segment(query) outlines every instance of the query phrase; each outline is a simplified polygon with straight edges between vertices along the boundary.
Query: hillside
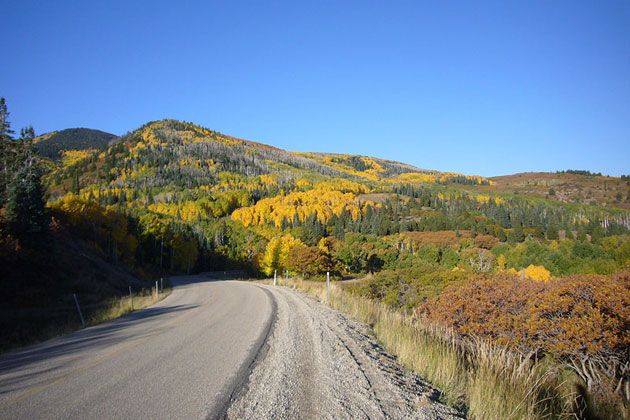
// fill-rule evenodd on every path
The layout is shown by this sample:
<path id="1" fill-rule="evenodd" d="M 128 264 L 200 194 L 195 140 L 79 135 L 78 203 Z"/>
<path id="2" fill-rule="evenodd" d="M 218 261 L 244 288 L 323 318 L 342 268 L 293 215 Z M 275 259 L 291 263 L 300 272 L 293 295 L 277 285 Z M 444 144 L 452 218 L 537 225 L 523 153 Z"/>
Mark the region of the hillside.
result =
<path id="1" fill-rule="evenodd" d="M 117 136 L 103 131 L 85 128 L 70 128 L 59 131 L 56 131 L 39 136 L 34 139 L 35 147 L 40 155 L 55 160 L 61 159 L 64 151 L 75 150 L 98 150 L 107 146 L 118 137 Z"/>
<path id="2" fill-rule="evenodd" d="M 598 174 L 593 174 L 587 171 L 566 171 L 553 173 L 538 173 L 530 172 L 489 178 L 493 183 L 489 185 L 472 187 L 471 190 L 490 192 L 519 194 L 570 203 L 576 203 L 587 205 L 614 207 L 625 209 L 630 209 L 630 184 L 627 178 L 614 177 Z"/>
<path id="3" fill-rule="evenodd" d="M 607 235 L 625 233 L 630 226 L 630 214 L 618 209 L 550 199 L 525 189 L 513 192 L 515 181 L 489 180 L 481 177 L 425 170 L 401 163 L 363 156 L 288 152 L 271 146 L 235 138 L 186 122 L 164 120 L 149 123 L 123 137 L 120 141 L 104 150 L 91 152 L 72 160 L 67 159 L 46 177 L 51 201 L 64 197 L 55 205 L 67 211 L 86 208 L 85 199 L 97 212 L 123 212 L 134 219 L 129 225 L 137 234 L 149 233 L 156 238 L 169 238 L 178 233 L 199 245 L 193 261 L 179 262 L 186 268 L 209 269 L 226 266 L 247 267 L 254 272 L 262 271 L 265 248 L 274 236 L 288 234 L 311 247 L 323 238 L 332 237 L 343 240 L 346 233 L 371 234 L 386 238 L 409 231 L 469 231 L 472 238 L 479 234 L 491 236 L 500 242 L 510 240 L 517 243 L 526 238 L 585 237 L 597 239 Z M 580 269 L 556 264 L 550 267 L 553 272 L 568 274 Z M 560 183 L 554 183 L 558 188 L 557 197 L 564 194 Z M 142 259 L 147 262 L 156 258 L 147 254 Z M 582 175 L 560 174 L 571 179 Z M 171 254 L 170 267 L 177 266 Z M 515 269 L 520 263 L 512 262 Z"/>
<path id="4" fill-rule="evenodd" d="M 393 183 L 406 182 L 438 182 L 485 183 L 489 182 L 479 177 L 467 177 L 463 175 L 422 170 L 409 165 L 362 156 L 330 155 L 288 152 L 274 147 L 228 136 L 193 124 L 171 120 L 164 120 L 147 124 L 124 138 L 123 142 L 111 149 L 116 155 L 115 159 L 104 159 L 105 154 L 101 153 L 89 159 L 95 164 L 87 169 L 102 169 L 100 177 L 94 178 L 90 172 L 81 174 L 89 183 L 106 178 L 119 187 L 143 186 L 162 187 L 168 184 L 189 187 L 204 186 L 220 184 L 222 177 L 240 175 L 253 182 L 255 177 L 271 174 L 281 185 L 289 184 L 298 177 L 312 179 L 343 178 L 359 181 L 377 181 Z M 113 163 L 121 163 L 121 167 L 114 168 Z"/>
<path id="5" fill-rule="evenodd" d="M 0 260 L 3 264 L 2 285 L 4 292 L 0 298 L 0 352 L 56 336 L 80 327 L 80 323 L 73 297 L 73 293 L 78 296 L 85 319 L 89 321 L 91 317 L 104 309 L 106 301 L 128 295 L 130 286 L 135 293 L 151 284 L 123 266 L 118 266 L 107 260 L 100 251 L 62 230 L 50 234 L 46 244 L 40 249 L 11 253 L 11 243 L 0 242 Z"/>
<path id="6" fill-rule="evenodd" d="M 232 203 L 221 209 L 200 208 L 200 216 L 224 217 L 243 204 L 255 204 L 263 199 L 324 189 L 354 194 L 357 204 L 365 197 L 379 196 L 393 198 L 391 194 L 398 195 L 401 204 L 420 195 L 434 195 L 441 203 L 473 201 L 477 210 L 492 201 L 498 206 L 508 201 L 560 209 L 573 213 L 598 215 L 599 219 L 610 217 L 622 220 L 614 209 L 604 210 L 604 206 L 625 206 L 615 201 L 626 187 L 626 181 L 619 178 L 569 173 L 543 174 L 530 173 L 487 179 L 481 177 L 422 169 L 402 163 L 364 156 L 317 153 L 288 152 L 271 146 L 232 137 L 189 123 L 170 120 L 149 123 L 125 136 L 117 143 L 102 151 L 87 152 L 65 159 L 61 167 L 49 173 L 51 199 L 70 191 L 89 195 L 104 204 L 121 201 L 131 208 L 182 203 L 182 193 L 189 200 L 208 199 L 215 202 L 221 196 Z M 369 201 L 375 206 L 384 206 L 388 200 Z M 503 228 L 511 228 L 511 223 L 502 221 Z M 543 222 L 530 221 L 531 227 Z M 234 201 L 238 195 L 241 203 Z"/>

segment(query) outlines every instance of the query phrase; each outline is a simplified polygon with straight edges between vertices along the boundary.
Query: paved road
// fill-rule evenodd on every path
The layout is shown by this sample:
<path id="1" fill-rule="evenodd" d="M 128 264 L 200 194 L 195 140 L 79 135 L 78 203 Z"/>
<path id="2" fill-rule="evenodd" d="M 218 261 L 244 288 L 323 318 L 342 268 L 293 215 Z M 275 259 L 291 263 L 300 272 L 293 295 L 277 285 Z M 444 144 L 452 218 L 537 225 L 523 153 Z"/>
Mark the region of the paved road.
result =
<path id="1" fill-rule="evenodd" d="M 169 297 L 152 307 L 118 319 L 0 357 L 0 419 L 190 419 L 226 417 L 230 419 L 388 419 L 461 419 L 460 413 L 435 401 L 440 393 L 417 376 L 406 371 L 370 335 L 366 327 L 299 292 L 286 288 L 231 281 L 214 282 L 202 276 L 175 278 L 176 286 Z"/>
<path id="2" fill-rule="evenodd" d="M 265 339 L 275 315 L 275 304 L 268 291 L 254 284 L 238 282 L 212 282 L 202 276 L 173 279 L 176 286 L 171 295 L 154 306 L 118 319 L 0 357 L 0 419 L 31 419 L 39 418 L 72 419 L 178 419 L 214 418 L 224 413 L 233 390 L 247 379 L 250 365 Z"/>

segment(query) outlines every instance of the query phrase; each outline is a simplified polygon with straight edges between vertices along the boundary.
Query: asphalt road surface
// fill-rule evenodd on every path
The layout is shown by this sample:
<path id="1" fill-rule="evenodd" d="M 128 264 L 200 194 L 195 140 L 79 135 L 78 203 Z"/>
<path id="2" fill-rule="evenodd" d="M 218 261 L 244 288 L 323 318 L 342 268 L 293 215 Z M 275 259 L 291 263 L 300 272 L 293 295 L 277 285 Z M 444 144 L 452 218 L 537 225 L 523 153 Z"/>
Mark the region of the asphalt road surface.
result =
<path id="1" fill-rule="evenodd" d="M 215 418 L 222 415 L 233 391 L 248 375 L 251 362 L 263 343 L 274 315 L 273 299 L 260 286 L 241 282 L 213 282 L 205 277 L 175 278 L 173 283 L 177 284 L 170 296 L 153 306 L 118 319 L 0 357 L 0 419 L 32 419 L 45 418 L 68 419 L 184 419 Z"/>
<path id="2" fill-rule="evenodd" d="M 33 419 L 37 418 L 80 419 L 189 419 L 210 418 L 303 419 L 324 418 L 336 419 L 385 418 L 453 419 L 462 417 L 454 410 L 436 402 L 438 392 L 415 375 L 405 371 L 369 334 L 366 327 L 322 305 L 306 295 L 286 288 L 231 281 L 211 281 L 207 278 L 191 276 L 172 279 L 175 286 L 171 295 L 154 306 L 118 319 L 0 357 L 0 419 Z"/>

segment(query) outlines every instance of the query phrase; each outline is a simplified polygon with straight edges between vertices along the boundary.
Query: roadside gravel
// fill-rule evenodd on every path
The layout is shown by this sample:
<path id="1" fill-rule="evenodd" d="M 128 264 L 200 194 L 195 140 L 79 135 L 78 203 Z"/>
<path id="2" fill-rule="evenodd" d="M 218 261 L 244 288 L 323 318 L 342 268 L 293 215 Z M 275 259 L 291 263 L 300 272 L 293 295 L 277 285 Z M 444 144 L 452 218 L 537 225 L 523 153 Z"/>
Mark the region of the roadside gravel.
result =
<path id="1" fill-rule="evenodd" d="M 464 415 L 436 401 L 440 393 L 416 375 L 402 368 L 393 356 L 384 350 L 369 333 L 367 327 L 297 291 L 283 287 L 261 286 L 269 291 L 277 306 L 276 318 L 267 342 L 256 360 L 249 378 L 235 393 L 226 414 L 227 419 L 257 418 L 263 419 L 463 419 Z"/>

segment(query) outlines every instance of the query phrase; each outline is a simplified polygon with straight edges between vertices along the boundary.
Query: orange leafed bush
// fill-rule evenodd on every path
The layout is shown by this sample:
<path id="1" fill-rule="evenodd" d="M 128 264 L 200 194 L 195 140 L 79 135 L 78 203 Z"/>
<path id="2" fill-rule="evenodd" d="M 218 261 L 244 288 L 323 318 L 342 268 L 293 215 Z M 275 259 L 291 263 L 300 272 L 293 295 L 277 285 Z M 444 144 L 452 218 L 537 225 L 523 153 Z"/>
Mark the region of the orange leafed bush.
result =
<path id="1" fill-rule="evenodd" d="M 478 236 L 474 238 L 474 242 L 477 247 L 482 248 L 489 250 L 493 248 L 499 241 L 497 238 L 491 235 L 478 235 Z"/>
<path id="2" fill-rule="evenodd" d="M 630 341 L 630 271 L 615 275 L 578 275 L 551 279 L 547 282 L 535 282 L 506 273 L 478 277 L 465 283 L 451 285 L 439 296 L 423 304 L 417 309 L 417 313 L 431 320 L 453 327 L 462 334 L 487 337 L 521 350 L 531 352 L 545 351 L 558 357 L 568 358 L 585 355 L 627 354 Z"/>
<path id="3" fill-rule="evenodd" d="M 434 244 L 440 246 L 451 246 L 459 242 L 464 239 L 470 238 L 469 231 L 460 231 L 460 236 L 458 237 L 456 231 L 452 231 L 425 232 L 416 231 L 410 232 L 404 232 L 403 235 L 411 238 L 421 244 Z"/>

